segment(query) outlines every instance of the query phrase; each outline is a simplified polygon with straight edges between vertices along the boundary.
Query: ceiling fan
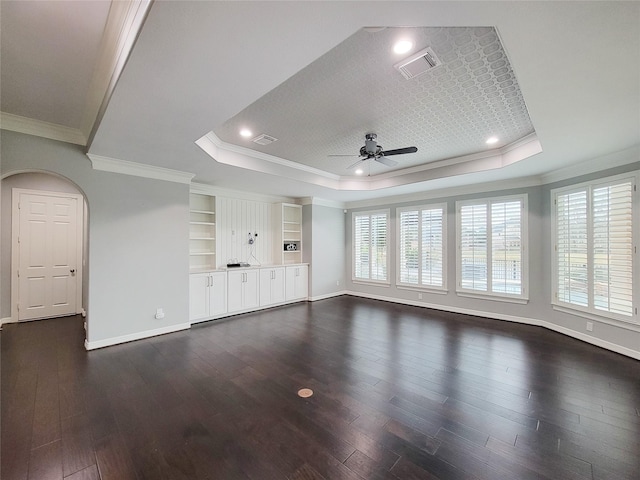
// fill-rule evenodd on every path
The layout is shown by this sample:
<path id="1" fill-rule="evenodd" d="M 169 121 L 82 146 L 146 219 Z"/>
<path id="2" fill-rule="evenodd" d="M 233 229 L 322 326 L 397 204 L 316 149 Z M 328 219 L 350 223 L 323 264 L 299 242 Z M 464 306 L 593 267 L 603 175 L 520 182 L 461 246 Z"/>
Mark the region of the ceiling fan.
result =
<path id="1" fill-rule="evenodd" d="M 374 133 L 369 133 L 365 135 L 365 145 L 360 148 L 359 155 L 328 155 L 331 156 L 357 156 L 362 157 L 357 161 L 346 169 L 350 169 L 367 160 L 371 159 L 390 167 L 397 165 L 397 161 L 387 158 L 390 156 L 417 152 L 417 147 L 414 146 L 390 150 L 383 150 L 382 146 L 377 144 L 377 135 Z"/>

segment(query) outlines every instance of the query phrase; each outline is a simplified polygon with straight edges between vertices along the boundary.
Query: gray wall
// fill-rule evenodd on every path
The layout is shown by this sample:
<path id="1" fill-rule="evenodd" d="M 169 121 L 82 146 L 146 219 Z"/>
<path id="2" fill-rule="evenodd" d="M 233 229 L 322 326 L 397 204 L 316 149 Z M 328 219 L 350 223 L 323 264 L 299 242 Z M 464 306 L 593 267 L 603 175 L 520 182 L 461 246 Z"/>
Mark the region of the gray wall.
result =
<path id="1" fill-rule="evenodd" d="M 87 315 L 89 342 L 95 342 L 188 324 L 188 251 L 189 185 L 181 184 L 93 170 L 81 147 L 36 137 L 2 130 L 0 134 L 2 163 L 0 172 L 3 177 L 26 171 L 52 172 L 67 178 L 83 191 L 89 209 L 88 242 L 90 247 L 89 256 Z M 3 241 L 0 247 L 3 265 L 10 253 L 10 245 Z M 158 307 L 164 308 L 165 318 L 161 320 L 153 318 Z M 3 282 L 2 299 L 7 289 Z M 175 228 L 181 224 L 186 228 Z"/>
<path id="2" fill-rule="evenodd" d="M 309 296 L 313 299 L 318 297 L 327 296 L 341 292 L 345 289 L 345 223 L 343 209 L 317 205 L 304 205 L 303 210 L 303 237 L 304 241 L 303 250 L 304 261 L 310 263 L 310 271 Z"/>
<path id="3" fill-rule="evenodd" d="M 635 357 L 640 359 L 640 329 L 632 327 L 626 328 L 595 321 L 593 332 L 586 332 L 586 318 L 555 311 L 551 305 L 551 273 L 552 251 L 550 190 L 562 186 L 640 169 L 640 163 L 632 163 L 625 166 L 553 184 L 530 188 L 494 191 L 478 194 L 390 204 L 382 203 L 374 207 L 350 209 L 345 219 L 346 235 L 346 281 L 348 291 L 366 296 L 443 309 L 471 313 L 488 317 L 537 324 L 549 323 L 556 330 L 608 348 L 615 346 L 630 350 Z M 528 193 L 529 300 L 527 304 L 508 303 L 494 300 L 463 297 L 456 294 L 456 240 L 455 201 L 460 200 L 508 195 Z M 396 271 L 396 208 L 408 205 L 418 205 L 444 202 L 448 205 L 447 232 L 447 294 L 439 294 L 395 287 Z M 352 212 L 390 208 L 390 239 L 388 243 L 390 286 L 381 286 L 352 282 Z M 423 299 L 417 298 L 420 292 Z"/>

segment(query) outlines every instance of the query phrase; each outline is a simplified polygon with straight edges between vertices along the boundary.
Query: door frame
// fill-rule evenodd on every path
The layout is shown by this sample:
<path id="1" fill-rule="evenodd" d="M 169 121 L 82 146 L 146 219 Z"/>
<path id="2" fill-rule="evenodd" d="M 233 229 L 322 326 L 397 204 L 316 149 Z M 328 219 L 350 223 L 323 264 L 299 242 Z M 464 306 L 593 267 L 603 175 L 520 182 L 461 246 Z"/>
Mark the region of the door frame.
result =
<path id="1" fill-rule="evenodd" d="M 82 299 L 83 289 L 83 260 L 84 238 L 84 196 L 80 194 L 18 188 L 13 187 L 12 190 L 12 200 L 11 211 L 12 219 L 11 223 L 12 227 L 11 268 L 11 322 L 20 322 L 18 309 L 19 299 L 19 280 L 18 276 L 19 262 L 20 257 L 19 252 L 18 235 L 20 222 L 20 218 L 18 206 L 21 194 L 30 194 L 55 197 L 76 198 L 76 216 L 77 220 L 76 241 L 76 283 L 76 314 L 81 314 L 83 311 Z"/>

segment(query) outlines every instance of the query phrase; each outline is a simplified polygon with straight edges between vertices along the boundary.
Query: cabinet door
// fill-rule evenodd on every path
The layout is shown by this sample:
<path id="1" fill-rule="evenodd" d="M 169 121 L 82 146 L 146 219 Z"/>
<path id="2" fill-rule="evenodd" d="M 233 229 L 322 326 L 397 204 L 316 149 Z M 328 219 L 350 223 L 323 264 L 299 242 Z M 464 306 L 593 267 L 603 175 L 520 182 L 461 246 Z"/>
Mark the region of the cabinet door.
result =
<path id="1" fill-rule="evenodd" d="M 260 269 L 260 306 L 265 306 L 270 305 L 275 302 L 272 301 L 271 288 L 272 279 L 273 273 L 273 269 Z"/>
<path id="2" fill-rule="evenodd" d="M 298 273 L 296 279 L 295 292 L 296 298 L 305 299 L 308 297 L 308 265 L 302 265 L 298 267 Z"/>
<path id="3" fill-rule="evenodd" d="M 243 300 L 242 302 L 244 279 L 244 272 L 240 271 L 228 271 L 228 290 L 227 295 L 228 303 L 227 301 L 228 311 L 231 312 L 238 311 L 243 309 Z"/>
<path id="4" fill-rule="evenodd" d="M 260 303 L 260 299 L 259 292 L 260 292 L 259 277 L 260 270 L 257 269 L 253 270 L 247 270 L 244 272 L 243 295 L 243 309 L 258 307 Z"/>
<path id="5" fill-rule="evenodd" d="M 210 274 L 209 301 L 209 312 L 210 316 L 214 316 L 221 315 L 227 312 L 227 305 L 226 307 L 227 297 L 226 293 L 227 287 L 227 275 L 223 272 L 218 272 Z"/>
<path id="6" fill-rule="evenodd" d="M 308 266 L 305 265 L 286 267 L 286 299 L 287 301 L 299 299 L 305 299 L 308 295 Z"/>
<path id="7" fill-rule="evenodd" d="M 189 293 L 190 301 L 189 318 L 191 322 L 206 318 L 209 314 L 209 284 L 210 280 L 209 274 L 205 273 L 200 274 L 191 274 L 189 277 Z"/>
<path id="8" fill-rule="evenodd" d="M 271 284 L 271 299 L 272 303 L 280 303 L 285 301 L 285 268 L 272 268 L 273 274 Z"/>

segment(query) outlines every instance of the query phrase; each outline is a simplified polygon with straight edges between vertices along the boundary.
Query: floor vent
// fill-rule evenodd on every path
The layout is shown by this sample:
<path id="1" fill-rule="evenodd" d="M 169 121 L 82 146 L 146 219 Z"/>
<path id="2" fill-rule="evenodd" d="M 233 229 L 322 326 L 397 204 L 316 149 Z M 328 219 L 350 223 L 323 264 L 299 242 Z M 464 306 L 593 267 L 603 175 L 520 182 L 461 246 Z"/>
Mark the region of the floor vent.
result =
<path id="1" fill-rule="evenodd" d="M 429 46 L 428 48 L 424 49 L 394 65 L 394 66 L 407 80 L 418 76 L 442 64 L 433 50 Z"/>
<path id="2" fill-rule="evenodd" d="M 262 134 L 252 139 L 253 142 L 258 144 L 261 145 L 268 145 L 278 140 L 276 138 L 269 135 L 263 134 Z"/>

